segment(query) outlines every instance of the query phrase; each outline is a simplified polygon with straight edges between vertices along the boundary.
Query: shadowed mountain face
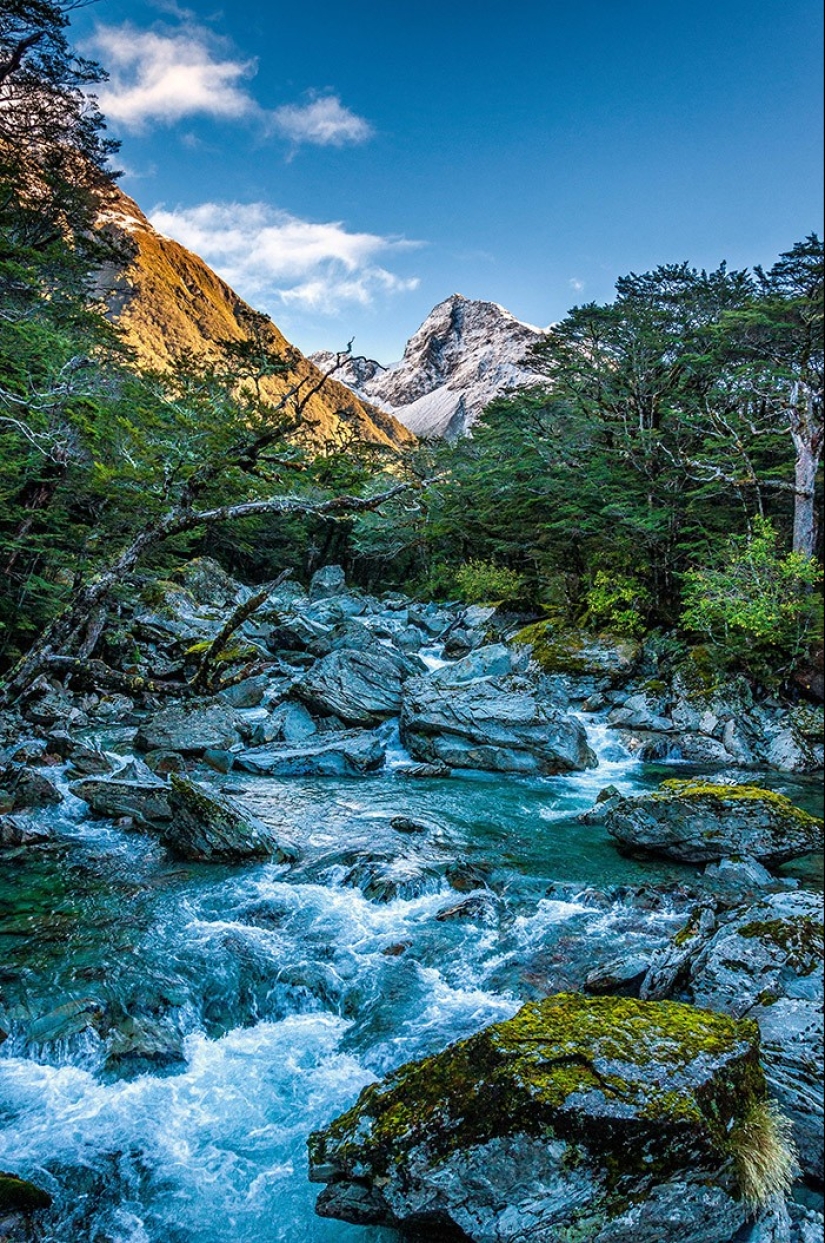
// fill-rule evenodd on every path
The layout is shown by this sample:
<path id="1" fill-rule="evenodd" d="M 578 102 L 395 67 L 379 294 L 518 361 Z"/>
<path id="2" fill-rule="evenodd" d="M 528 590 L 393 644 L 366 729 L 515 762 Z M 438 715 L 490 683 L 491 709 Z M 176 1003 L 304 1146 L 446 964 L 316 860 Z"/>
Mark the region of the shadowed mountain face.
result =
<path id="1" fill-rule="evenodd" d="M 101 226 L 129 239 L 135 254 L 124 268 L 107 267 L 100 275 L 100 291 L 142 365 L 163 371 L 176 358 L 186 354 L 206 362 L 219 358 L 219 342 L 251 339 L 253 321 L 258 323 L 268 349 L 293 363 L 288 375 L 263 377 L 260 391 L 273 404 L 298 382 L 303 381 L 301 394 L 314 387 L 320 379 L 319 369 L 288 342 L 270 319 L 258 316 L 203 260 L 180 244 L 156 232 L 135 202 L 116 189 L 100 216 Z M 316 447 L 345 444 L 353 439 L 394 448 L 414 442 L 415 437 L 390 414 L 371 407 L 336 379 L 328 379 L 306 404 L 306 439 Z"/>
<path id="2" fill-rule="evenodd" d="M 337 373 L 356 395 L 389 411 L 417 436 L 455 438 L 467 433 L 490 401 L 508 389 L 517 388 L 536 382 L 536 376 L 522 363 L 528 348 L 544 335 L 541 330 L 520 321 L 496 303 L 468 299 L 457 293 L 437 305 L 406 345 L 403 360 L 387 368 L 354 360 Z M 336 356 L 323 352 L 311 356 L 320 367 L 329 367 Z"/>

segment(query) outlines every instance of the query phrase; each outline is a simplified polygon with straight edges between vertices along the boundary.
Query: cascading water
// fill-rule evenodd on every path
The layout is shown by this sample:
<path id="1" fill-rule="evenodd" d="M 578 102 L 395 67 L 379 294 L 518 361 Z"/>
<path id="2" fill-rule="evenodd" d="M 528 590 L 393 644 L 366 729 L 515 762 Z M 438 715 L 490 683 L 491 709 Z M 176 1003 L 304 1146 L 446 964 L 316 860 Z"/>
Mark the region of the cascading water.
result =
<path id="1" fill-rule="evenodd" d="M 601 831 L 576 819 L 607 783 L 629 792 L 649 787 L 660 775 L 623 752 L 603 723 L 581 717 L 600 767 L 562 778 L 521 778 L 472 773 L 441 780 L 403 781 L 392 774 L 405 757 L 393 722 L 386 727 L 390 761 L 382 773 L 358 780 L 242 778 L 237 797 L 264 820 L 292 823 L 305 855 L 298 866 L 252 865 L 238 868 L 172 864 L 149 838 L 86 817 L 78 799 L 36 816 L 52 836 L 49 851 L 19 853 L 0 868 L 4 944 L 0 1023 L 11 1035 L 0 1051 L 0 1167 L 31 1178 L 56 1196 L 42 1227 L 44 1243 L 389 1243 L 393 1233 L 320 1220 L 313 1212 L 316 1190 L 306 1181 L 306 1135 L 354 1101 L 362 1086 L 408 1059 L 424 1055 L 514 1012 L 525 998 L 580 984 L 584 971 L 624 949 L 646 949 L 663 942 L 684 919 L 664 901 L 645 913 L 604 897 L 604 886 L 681 880 L 693 870 L 675 865 L 643 865 L 620 857 Z M 399 833 L 391 824 L 397 815 L 430 827 L 420 834 Z"/>

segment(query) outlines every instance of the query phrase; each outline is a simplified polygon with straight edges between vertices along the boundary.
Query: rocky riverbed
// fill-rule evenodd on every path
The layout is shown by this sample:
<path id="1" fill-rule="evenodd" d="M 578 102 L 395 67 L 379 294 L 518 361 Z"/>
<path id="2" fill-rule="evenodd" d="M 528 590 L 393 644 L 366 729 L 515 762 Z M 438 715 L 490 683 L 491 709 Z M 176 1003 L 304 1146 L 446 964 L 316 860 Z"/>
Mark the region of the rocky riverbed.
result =
<path id="1" fill-rule="evenodd" d="M 504 1218 L 484 1209 L 486 1192 L 452 1203 L 419 1144 L 415 1196 L 393 1192 L 371 1217 L 347 1208 L 352 1164 L 323 1165 L 315 1141 L 313 1175 L 329 1184 L 318 1217 L 305 1143 L 353 1105 L 362 1088 L 560 994 L 613 1009 L 616 1032 L 632 1013 L 618 1003 L 716 1013 L 731 1047 L 760 1069 L 746 1091 L 778 1101 L 792 1128 L 801 1167 L 792 1208 L 748 1209 L 715 1138 L 694 1138 L 707 1158 L 705 1218 L 684 1189 L 679 1239 L 723 1243 L 734 1238 L 814 1243 L 822 1175 L 821 806 L 821 707 L 760 699 L 738 682 L 720 690 L 699 671 L 668 671 L 652 652 L 602 636 L 559 636 L 549 645 L 494 608 L 433 605 L 351 591 L 336 566 L 321 571 L 306 590 L 286 582 L 233 634 L 231 660 L 246 673 L 205 694 L 183 693 L 206 648 L 251 592 L 202 559 L 168 581 L 137 584 L 107 640 L 106 660 L 132 682 L 129 694 L 42 680 L 5 723 L 0 768 L 0 909 L 4 950 L 0 986 L 0 1170 L 29 1180 L 52 1200 L 36 1204 L 36 1230 L 50 1243 L 244 1243 L 265 1240 L 390 1241 L 400 1227 L 433 1238 L 520 1240 L 529 1227 L 551 1242 L 577 1223 L 586 1238 L 655 1240 L 687 1158 L 635 1190 L 635 1217 L 609 1174 L 611 1104 L 575 1160 L 559 1148 L 552 1182 L 537 1166 L 532 1120 L 520 1149 L 513 1114 L 493 1135 Z M 638 1082 L 633 1097 L 669 1161 L 681 1107 L 658 1116 Z M 465 1182 L 484 1159 L 477 1134 L 466 1132 L 450 1149 Z M 33 1204 L 15 1205 L 13 1179 L 0 1218 L 9 1238 L 25 1238 Z M 614 1232 L 597 1233 L 575 1205 L 589 1186 Z M 697 1080 L 689 1060 L 654 1042 L 665 1076 Z M 703 1064 L 701 1099 L 721 1099 L 725 1060 Z M 545 1189 L 527 1205 L 517 1171 L 529 1168 Z M 594 1103 L 576 1099 L 563 1115 L 586 1120 Z M 576 1057 L 591 1067 L 606 1053 L 577 1047 Z M 387 1174 L 359 1166 L 358 1187 Z M 482 1056 L 476 1095 L 491 1072 Z"/>

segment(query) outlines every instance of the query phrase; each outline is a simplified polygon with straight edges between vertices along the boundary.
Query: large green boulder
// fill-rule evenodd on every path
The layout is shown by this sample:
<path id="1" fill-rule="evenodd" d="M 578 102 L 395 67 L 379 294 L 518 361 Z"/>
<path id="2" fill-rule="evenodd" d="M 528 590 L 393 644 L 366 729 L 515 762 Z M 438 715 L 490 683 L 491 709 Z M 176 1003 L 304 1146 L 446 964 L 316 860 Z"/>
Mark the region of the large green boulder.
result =
<path id="1" fill-rule="evenodd" d="M 667 780 L 653 793 L 613 801 L 603 820 L 607 831 L 624 851 L 632 854 L 662 856 L 690 863 L 712 862 L 730 856 L 745 855 L 769 865 L 777 865 L 823 847 L 823 822 L 798 808 L 785 796 L 752 785 L 715 783 L 699 780 Z"/>
<path id="2" fill-rule="evenodd" d="M 560 994 L 522 1008 L 514 1018 L 494 1025 L 432 1057 L 403 1066 L 384 1081 L 366 1088 L 353 1108 L 310 1137 L 310 1179 L 327 1184 L 316 1205 L 319 1215 L 419 1231 L 422 1237 L 468 1239 L 483 1243 L 538 1239 L 544 1242 L 660 1243 L 664 1238 L 693 1243 L 726 1243 L 746 1221 L 756 1200 L 777 1188 L 749 1183 L 743 1153 L 758 1132 L 775 1126 L 765 1103 L 766 1086 L 760 1063 L 756 1024 L 674 1003 Z M 774 1178 L 778 1188 L 788 1171 L 787 1162 Z"/>

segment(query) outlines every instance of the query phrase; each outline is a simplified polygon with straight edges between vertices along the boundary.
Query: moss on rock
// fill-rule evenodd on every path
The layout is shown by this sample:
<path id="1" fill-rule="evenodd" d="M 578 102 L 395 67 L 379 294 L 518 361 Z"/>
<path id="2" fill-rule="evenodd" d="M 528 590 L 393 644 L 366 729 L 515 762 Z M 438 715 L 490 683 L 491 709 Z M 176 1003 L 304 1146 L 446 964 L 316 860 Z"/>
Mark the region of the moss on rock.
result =
<path id="1" fill-rule="evenodd" d="M 9 1173 L 0 1172 L 0 1212 L 20 1213 L 27 1214 L 50 1207 L 52 1203 L 52 1197 L 45 1191 L 34 1184 Z"/>
<path id="2" fill-rule="evenodd" d="M 313 1167 L 333 1166 L 340 1174 L 380 1176 L 404 1163 L 410 1151 L 423 1145 L 436 1163 L 451 1153 L 507 1135 L 523 1134 L 558 1139 L 594 1154 L 616 1179 L 632 1174 L 665 1176 L 681 1167 L 718 1165 L 726 1159 L 727 1134 L 743 1111 L 766 1095 L 758 1057 L 757 1025 L 671 1002 L 655 1003 L 628 998 L 587 998 L 574 994 L 561 994 L 523 1007 L 514 1018 L 494 1025 L 432 1057 L 403 1067 L 381 1084 L 365 1088 L 355 1106 L 309 1140 Z"/>
<path id="3" fill-rule="evenodd" d="M 531 647 L 533 657 L 545 673 L 560 673 L 575 676 L 623 676 L 629 673 L 640 655 L 640 645 L 631 640 L 607 634 L 596 635 L 583 631 L 558 630 L 549 620 L 528 625 L 517 633 L 513 642 Z"/>

